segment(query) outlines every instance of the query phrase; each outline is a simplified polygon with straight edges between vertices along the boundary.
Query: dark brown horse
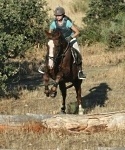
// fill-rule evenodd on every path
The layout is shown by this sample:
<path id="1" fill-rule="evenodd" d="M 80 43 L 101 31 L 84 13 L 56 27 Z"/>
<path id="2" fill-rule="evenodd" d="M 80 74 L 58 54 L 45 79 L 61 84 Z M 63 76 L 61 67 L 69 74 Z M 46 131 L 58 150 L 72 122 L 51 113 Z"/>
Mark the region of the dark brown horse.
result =
<path id="1" fill-rule="evenodd" d="M 53 51 L 53 57 L 49 58 L 49 53 L 50 47 L 48 47 L 48 51 L 46 63 L 46 70 L 44 75 L 43 78 L 45 86 L 45 92 L 46 96 L 56 97 L 57 91 L 58 84 L 63 98 L 61 112 L 64 113 L 66 108 L 65 103 L 67 92 L 67 90 L 66 83 L 70 82 L 73 87 L 74 85 L 76 92 L 76 96 L 79 108 L 79 112 L 80 114 L 82 110 L 81 105 L 81 88 L 82 80 L 78 79 L 78 68 L 76 64 L 72 62 L 74 61 L 73 58 L 71 50 L 72 47 L 70 45 L 63 36 L 60 31 L 56 30 L 52 32 L 54 33 L 48 33 L 46 30 L 46 34 L 49 39 L 53 41 L 54 46 Z M 49 88 L 49 78 L 52 78 L 54 81 L 54 83 L 50 90 Z M 49 59 L 53 60 L 54 65 L 51 69 L 48 65 L 48 61 Z"/>

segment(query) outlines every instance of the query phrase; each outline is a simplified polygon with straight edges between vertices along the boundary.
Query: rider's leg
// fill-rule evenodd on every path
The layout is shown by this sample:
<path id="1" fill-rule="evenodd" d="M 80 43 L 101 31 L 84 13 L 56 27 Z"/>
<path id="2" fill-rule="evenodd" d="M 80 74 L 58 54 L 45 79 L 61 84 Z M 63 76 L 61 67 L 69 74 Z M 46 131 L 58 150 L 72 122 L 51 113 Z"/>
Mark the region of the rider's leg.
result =
<path id="1" fill-rule="evenodd" d="M 73 43 L 72 47 L 78 52 L 80 56 L 79 55 L 80 58 L 78 59 L 81 59 L 81 62 L 78 66 L 79 69 L 78 76 L 79 79 L 85 79 L 86 77 L 86 76 L 83 71 L 82 68 L 82 56 L 80 52 L 79 46 L 76 40 L 76 38 L 74 43 L 73 40 L 71 40 L 71 44 L 73 42 Z"/>
<path id="2" fill-rule="evenodd" d="M 82 69 L 82 64 L 77 67 L 79 67 L 78 78 L 81 79 L 85 79 L 86 77 L 86 75 L 84 73 Z"/>

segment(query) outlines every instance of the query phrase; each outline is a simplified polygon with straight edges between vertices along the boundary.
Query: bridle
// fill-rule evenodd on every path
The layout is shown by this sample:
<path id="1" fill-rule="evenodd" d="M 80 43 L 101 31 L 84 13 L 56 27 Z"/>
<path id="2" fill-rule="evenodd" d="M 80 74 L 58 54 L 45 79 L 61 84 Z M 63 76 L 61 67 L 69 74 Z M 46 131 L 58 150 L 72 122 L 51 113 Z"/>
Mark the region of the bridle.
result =
<path id="1" fill-rule="evenodd" d="M 64 37 L 61 35 L 57 38 L 59 39 L 56 39 L 52 38 L 54 45 L 54 49 L 55 49 L 57 53 L 56 56 L 50 57 L 52 56 L 48 56 L 50 60 L 51 59 L 52 59 L 55 65 L 59 59 L 61 62 L 65 56 L 65 55 L 67 51 L 70 46 L 70 43 L 66 41 Z M 56 43 L 53 41 L 58 40 L 58 44 L 54 44 Z M 64 47 L 64 41 L 66 43 L 66 47 Z"/>

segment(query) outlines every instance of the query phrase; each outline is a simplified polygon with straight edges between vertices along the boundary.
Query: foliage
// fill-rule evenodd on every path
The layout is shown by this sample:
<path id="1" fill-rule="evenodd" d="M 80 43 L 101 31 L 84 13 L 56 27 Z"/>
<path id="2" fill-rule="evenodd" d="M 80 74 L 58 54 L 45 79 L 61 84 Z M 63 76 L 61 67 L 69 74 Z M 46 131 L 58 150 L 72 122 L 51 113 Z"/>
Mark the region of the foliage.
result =
<path id="1" fill-rule="evenodd" d="M 16 58 L 20 56 L 28 49 L 38 43 L 42 44 L 43 43 L 45 42 L 45 36 L 43 31 L 46 27 L 48 23 L 48 17 L 47 13 L 48 11 L 46 7 L 46 2 L 43 0 L 0 0 L 0 67 L 0 91 L 2 94 L 5 93 L 6 83 L 7 80 L 18 72 L 18 68 L 16 64 L 9 61 L 13 58 Z"/>
<path id="2" fill-rule="evenodd" d="M 84 12 L 82 13 L 86 12 L 86 11 L 88 8 L 88 2 L 89 4 L 90 0 L 78 0 L 80 1 L 76 0 L 73 0 L 71 4 L 71 6 L 73 10 L 75 13 L 78 12 Z"/>
<path id="3" fill-rule="evenodd" d="M 83 22 L 87 25 L 86 26 L 82 32 L 84 35 L 82 35 L 81 39 L 85 41 L 94 42 L 96 42 L 97 41 L 106 43 L 108 46 L 114 48 L 112 47 L 120 46 L 122 45 L 125 37 L 125 21 L 124 17 L 125 13 L 125 2 L 122 0 L 92 0 L 90 4 L 89 5 L 89 9 L 86 13 L 86 17 L 83 18 Z M 84 38 L 82 37 L 84 36 Z M 92 34 L 93 33 L 95 34 Z"/>

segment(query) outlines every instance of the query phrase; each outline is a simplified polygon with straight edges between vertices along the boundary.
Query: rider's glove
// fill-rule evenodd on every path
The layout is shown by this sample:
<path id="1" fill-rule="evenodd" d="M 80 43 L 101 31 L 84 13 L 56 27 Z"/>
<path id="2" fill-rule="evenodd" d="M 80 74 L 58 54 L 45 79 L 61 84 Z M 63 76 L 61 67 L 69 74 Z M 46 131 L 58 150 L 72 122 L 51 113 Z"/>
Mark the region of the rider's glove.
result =
<path id="1" fill-rule="evenodd" d="M 66 38 L 67 42 L 70 43 L 70 42 L 73 38 L 70 36 Z"/>

